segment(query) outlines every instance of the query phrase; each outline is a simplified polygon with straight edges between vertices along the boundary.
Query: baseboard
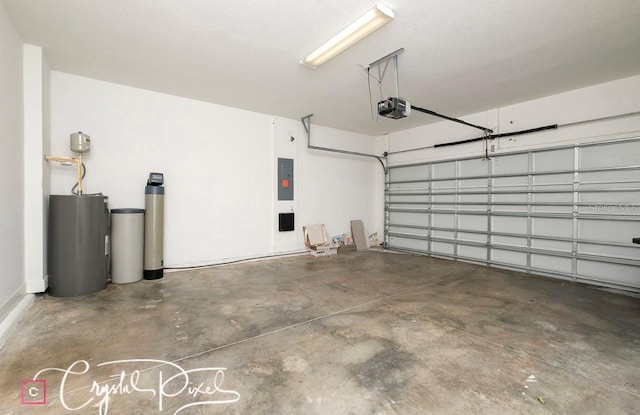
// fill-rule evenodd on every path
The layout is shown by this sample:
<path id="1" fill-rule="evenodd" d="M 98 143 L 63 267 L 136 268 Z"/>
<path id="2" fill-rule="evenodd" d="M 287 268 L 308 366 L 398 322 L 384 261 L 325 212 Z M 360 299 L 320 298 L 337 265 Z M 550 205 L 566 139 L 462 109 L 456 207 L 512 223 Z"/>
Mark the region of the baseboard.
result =
<path id="1" fill-rule="evenodd" d="M 0 350 L 9 338 L 12 330 L 24 314 L 35 300 L 35 294 L 20 294 L 21 298 L 2 320 L 0 323 Z"/>
<path id="2" fill-rule="evenodd" d="M 45 292 L 48 287 L 48 275 L 43 279 L 31 280 L 27 280 L 26 283 L 26 292 L 29 293 L 41 293 Z"/>

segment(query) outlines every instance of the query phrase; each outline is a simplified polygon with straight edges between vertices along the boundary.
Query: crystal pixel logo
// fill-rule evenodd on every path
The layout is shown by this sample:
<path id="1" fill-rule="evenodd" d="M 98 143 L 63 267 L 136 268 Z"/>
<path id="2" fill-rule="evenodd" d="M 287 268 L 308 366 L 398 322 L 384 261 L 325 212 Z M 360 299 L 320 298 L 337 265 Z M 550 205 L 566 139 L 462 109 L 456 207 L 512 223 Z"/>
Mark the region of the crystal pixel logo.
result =
<path id="1" fill-rule="evenodd" d="M 21 381 L 21 405 L 46 405 L 46 380 L 36 380 L 29 379 Z"/>

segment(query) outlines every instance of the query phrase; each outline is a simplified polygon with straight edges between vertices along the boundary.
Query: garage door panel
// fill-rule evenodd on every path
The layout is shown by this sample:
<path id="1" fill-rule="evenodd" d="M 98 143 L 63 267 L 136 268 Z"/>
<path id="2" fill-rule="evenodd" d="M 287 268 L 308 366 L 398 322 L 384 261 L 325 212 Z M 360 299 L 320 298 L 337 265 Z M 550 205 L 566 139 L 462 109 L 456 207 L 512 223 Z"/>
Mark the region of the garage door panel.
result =
<path id="1" fill-rule="evenodd" d="M 527 190 L 528 184 L 528 180 L 527 176 L 517 176 L 515 177 L 502 177 L 494 178 L 492 182 L 492 186 L 496 189 L 511 190 Z"/>
<path id="2" fill-rule="evenodd" d="M 487 256 L 487 249 L 483 247 L 472 246 L 466 245 L 460 245 L 458 248 L 458 256 L 469 258 L 481 260 L 486 260 Z"/>
<path id="3" fill-rule="evenodd" d="M 496 232 L 503 233 L 527 234 L 527 218 L 517 217 L 492 217 L 492 230 Z"/>
<path id="4" fill-rule="evenodd" d="M 531 246 L 535 248 L 551 250 L 567 253 L 571 253 L 573 248 L 573 242 L 558 241 L 554 240 L 540 239 L 535 239 L 535 237 L 532 241 Z"/>
<path id="5" fill-rule="evenodd" d="M 503 155 L 493 158 L 493 166 L 494 174 L 498 175 L 511 174 L 523 173 L 527 173 L 528 169 L 528 154 L 515 154 L 513 155 Z"/>
<path id="6" fill-rule="evenodd" d="M 453 214 L 432 214 L 432 224 L 434 227 L 447 228 L 453 228 L 455 223 L 455 218 Z"/>
<path id="7" fill-rule="evenodd" d="M 458 215 L 459 223 L 458 229 L 465 230 L 469 230 L 482 231 L 486 232 L 488 228 L 488 222 L 486 216 L 476 215 L 465 215 L 462 214 Z"/>
<path id="8" fill-rule="evenodd" d="M 600 281 L 636 288 L 640 288 L 640 268 L 636 266 L 632 266 L 620 264 L 615 264 L 592 261 L 578 261 L 578 273 Z"/>
<path id="9" fill-rule="evenodd" d="M 589 172 L 580 173 L 580 181 L 583 183 L 590 183 L 611 182 L 618 183 L 630 181 L 637 183 L 640 181 L 640 170 L 622 170 L 620 171 L 611 171 Z"/>
<path id="10" fill-rule="evenodd" d="M 611 221 L 601 220 L 585 220 L 578 223 L 578 237 L 582 240 L 598 241 L 618 243 L 630 243 L 634 237 L 640 237 L 640 222 Z"/>
<path id="11" fill-rule="evenodd" d="M 436 181 L 432 182 L 432 186 L 434 193 L 451 191 L 455 190 L 456 186 L 456 181 L 454 180 L 444 180 L 440 181 Z"/>
<path id="12" fill-rule="evenodd" d="M 499 249 L 492 249 L 492 258 L 495 262 L 505 264 L 520 266 L 527 266 L 527 257 L 526 253 Z"/>
<path id="13" fill-rule="evenodd" d="M 536 152 L 532 154 L 533 166 L 533 172 L 548 172 L 562 170 L 572 170 L 574 162 L 574 150 L 570 148 L 566 149 L 554 150 Z M 571 178 L 568 180 L 572 180 L 572 176 Z"/>
<path id="14" fill-rule="evenodd" d="M 532 195 L 532 201 L 535 203 L 573 203 L 573 192 L 566 192 L 564 193 L 536 193 Z"/>
<path id="15" fill-rule="evenodd" d="M 556 184 L 562 184 L 566 186 L 568 183 L 572 183 L 573 179 L 573 173 L 564 173 L 560 174 L 556 174 L 534 175 L 532 178 L 532 185 L 537 189 L 542 190 L 546 188 L 546 186 Z"/>
<path id="16" fill-rule="evenodd" d="M 489 209 L 489 205 L 485 203 L 486 204 L 466 204 L 458 205 L 458 210 L 460 213 L 464 213 L 465 211 L 477 213 L 478 212 L 485 212 Z"/>
<path id="17" fill-rule="evenodd" d="M 461 240 L 474 242 L 479 243 L 485 243 L 487 239 L 486 235 L 482 233 L 471 233 L 460 231 L 458 233 L 458 239 Z"/>
<path id="18" fill-rule="evenodd" d="M 640 249 L 638 245 L 634 246 L 630 244 L 630 240 L 628 239 L 629 247 L 604 245 L 585 243 L 578 243 L 578 253 L 590 255 L 601 255 L 620 258 L 640 259 Z"/>
<path id="19" fill-rule="evenodd" d="M 459 201 L 463 203 L 471 203 L 486 204 L 488 200 L 488 196 L 485 194 L 471 194 L 473 195 L 465 194 L 461 194 L 459 197 Z"/>
<path id="20" fill-rule="evenodd" d="M 563 205 L 557 204 L 559 205 L 547 205 L 535 206 L 537 205 L 532 206 L 532 212 L 540 214 L 551 213 L 570 215 L 573 211 L 573 205 Z M 557 201 L 553 203 L 558 203 Z"/>
<path id="21" fill-rule="evenodd" d="M 623 165 L 636 165 L 638 162 L 638 154 L 640 154 L 640 141 L 625 142 L 602 145 L 584 146 L 580 152 L 580 169 L 586 169 L 616 167 Z"/>
<path id="22" fill-rule="evenodd" d="M 571 238 L 573 230 L 573 219 L 533 218 L 532 223 L 533 235 L 566 238 Z"/>
<path id="23" fill-rule="evenodd" d="M 416 166 L 393 168 L 395 169 L 390 170 L 390 180 L 393 181 L 411 180 L 422 179 L 426 180 L 430 178 L 429 169 L 429 165 L 416 165 Z"/>
<path id="24" fill-rule="evenodd" d="M 413 205 L 418 204 L 422 204 L 427 205 L 430 201 L 430 196 L 414 196 L 400 195 L 396 195 L 389 198 L 390 202 L 396 205 L 405 204 L 411 204 Z M 397 207 L 399 206 L 394 206 Z"/>
<path id="25" fill-rule="evenodd" d="M 390 191 L 399 193 L 406 192 L 411 192 L 413 193 L 418 192 L 427 193 L 429 190 L 429 182 L 415 182 L 413 183 L 394 183 L 388 186 Z"/>
<path id="26" fill-rule="evenodd" d="M 615 213 L 616 208 L 620 213 L 628 207 L 629 213 L 636 213 L 640 208 L 640 192 L 635 191 L 633 192 L 603 192 L 581 193 L 579 196 L 579 201 L 583 204 L 587 205 L 587 207 L 593 210 L 593 213 Z"/>
<path id="27" fill-rule="evenodd" d="M 456 164 L 455 160 L 450 162 L 434 163 L 433 166 L 433 179 L 440 179 L 451 178 L 456 177 Z"/>
<path id="28" fill-rule="evenodd" d="M 528 243 L 526 236 L 518 237 L 499 235 L 495 235 L 492 237 L 492 241 L 494 244 L 505 245 L 520 247 L 527 247 Z"/>
<path id="29" fill-rule="evenodd" d="M 461 178 L 473 176 L 482 176 L 487 174 L 488 170 L 488 166 L 487 162 L 481 159 L 473 159 L 469 160 L 465 160 L 459 161 L 459 177 Z M 486 178 L 485 183 L 486 185 Z"/>
<path id="30" fill-rule="evenodd" d="M 528 204 L 528 198 L 526 193 L 518 193 L 516 194 L 492 194 L 492 200 L 497 206 L 501 203 L 517 203 Z"/>
<path id="31" fill-rule="evenodd" d="M 428 249 L 428 242 L 423 240 L 404 238 L 391 236 L 389 239 L 389 245 L 398 248 L 402 248 L 421 251 L 424 251 Z"/>
<path id="32" fill-rule="evenodd" d="M 389 223 L 399 225 L 421 225 L 425 226 L 429 225 L 429 217 L 426 215 L 418 213 L 394 212 L 389 212 Z"/>
<path id="33" fill-rule="evenodd" d="M 532 268 L 554 272 L 557 272 L 565 274 L 572 274 L 572 260 L 573 259 L 547 255 L 533 254 L 532 257 L 531 264 Z"/>
<path id="34" fill-rule="evenodd" d="M 432 195 L 433 204 L 432 207 L 434 210 L 439 209 L 454 210 L 456 202 L 456 197 L 453 195 Z"/>
<path id="35" fill-rule="evenodd" d="M 527 203 L 513 202 L 513 204 L 504 204 L 506 205 L 494 204 L 492 207 L 493 212 L 497 213 L 504 212 L 509 213 L 507 212 L 518 213 L 527 213 L 528 207 Z M 519 204 L 514 204 L 516 203 L 521 203 Z"/>
<path id="36" fill-rule="evenodd" d="M 425 229 L 421 228 L 406 227 L 398 226 L 390 226 L 389 228 L 389 232 L 391 233 L 395 233 L 408 234 L 426 237 L 429 235 L 430 230 L 426 228 Z"/>
<path id="37" fill-rule="evenodd" d="M 454 254 L 454 249 L 455 245 L 452 243 L 436 242 L 432 242 L 432 250 L 434 254 L 441 254 L 448 255 L 450 256 Z"/>
<path id="38" fill-rule="evenodd" d="M 458 187 L 462 190 L 471 190 L 486 189 L 488 184 L 486 177 L 481 179 L 462 179 L 458 181 Z"/>
<path id="39" fill-rule="evenodd" d="M 434 238 L 447 239 L 448 239 L 452 241 L 455 239 L 455 232 L 453 231 L 441 230 L 437 229 L 433 229 L 431 233 L 431 234 Z"/>

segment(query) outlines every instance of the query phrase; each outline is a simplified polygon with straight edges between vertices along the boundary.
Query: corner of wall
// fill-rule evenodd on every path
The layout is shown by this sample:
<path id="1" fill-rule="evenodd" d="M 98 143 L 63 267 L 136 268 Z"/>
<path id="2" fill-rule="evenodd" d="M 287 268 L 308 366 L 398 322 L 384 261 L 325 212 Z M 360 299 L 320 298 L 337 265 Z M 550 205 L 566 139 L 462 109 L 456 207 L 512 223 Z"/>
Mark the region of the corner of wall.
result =
<path id="1" fill-rule="evenodd" d="M 3 200 L 0 206 L 0 261 L 2 265 L 0 272 L 0 311 L 11 305 L 15 294 L 24 295 L 25 255 L 24 224 L 24 162 L 23 155 L 25 149 L 23 123 L 23 43 L 4 7 L 0 1 L 0 56 L 2 60 L 2 69 L 0 73 L 0 115 L 0 137 L 0 192 Z"/>
<path id="2" fill-rule="evenodd" d="M 45 71 L 47 67 L 41 47 L 24 44 L 23 49 L 23 119 L 24 141 L 23 159 L 24 189 L 24 276 L 27 293 L 45 292 L 48 281 L 46 274 L 46 206 L 45 187 L 48 180 L 48 167 L 43 159 L 45 152 L 48 123 L 46 119 L 48 112 L 48 84 L 48 75 Z"/>

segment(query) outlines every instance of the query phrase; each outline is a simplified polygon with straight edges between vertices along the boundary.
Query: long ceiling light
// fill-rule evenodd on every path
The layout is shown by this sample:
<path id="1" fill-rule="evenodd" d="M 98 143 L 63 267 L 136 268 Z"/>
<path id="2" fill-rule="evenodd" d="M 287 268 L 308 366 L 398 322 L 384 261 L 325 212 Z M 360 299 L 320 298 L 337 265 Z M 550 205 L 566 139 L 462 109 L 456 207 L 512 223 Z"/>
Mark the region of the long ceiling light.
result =
<path id="1" fill-rule="evenodd" d="M 312 52 L 299 62 L 309 68 L 315 69 L 339 54 L 378 29 L 390 21 L 394 18 L 394 14 L 392 10 L 384 5 L 378 4 L 321 46 Z"/>

